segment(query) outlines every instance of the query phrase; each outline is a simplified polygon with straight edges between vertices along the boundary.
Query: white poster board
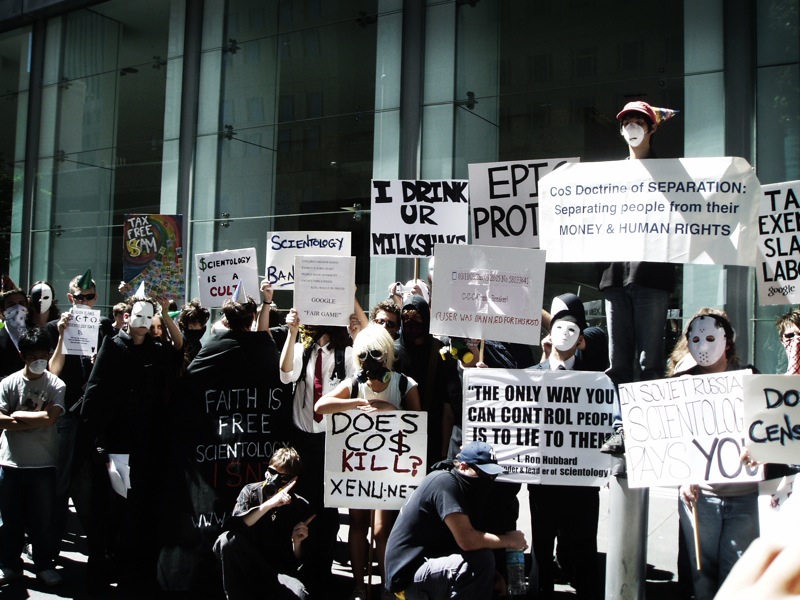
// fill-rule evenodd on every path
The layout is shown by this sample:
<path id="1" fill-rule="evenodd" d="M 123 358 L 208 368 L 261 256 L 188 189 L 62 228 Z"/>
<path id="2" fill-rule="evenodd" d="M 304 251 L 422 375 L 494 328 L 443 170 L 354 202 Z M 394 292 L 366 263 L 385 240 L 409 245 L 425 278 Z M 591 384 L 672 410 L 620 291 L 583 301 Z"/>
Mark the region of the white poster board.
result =
<path id="1" fill-rule="evenodd" d="M 531 249 L 482 246 L 438 244 L 436 248 L 436 265 L 437 281 L 441 282 L 432 298 L 430 333 L 459 337 L 496 340 L 526 344 L 537 344 L 540 338 L 541 315 L 545 268 L 545 251 Z"/>
<path id="2" fill-rule="evenodd" d="M 294 257 L 301 255 L 324 255 L 351 256 L 351 233 L 335 231 L 281 231 L 267 233 L 266 279 L 275 289 L 294 290 Z"/>
<path id="3" fill-rule="evenodd" d="M 758 232 L 757 210 L 762 196 L 761 187 L 750 165 L 742 158 L 721 157 L 717 158 L 655 159 L 566 164 L 540 180 L 540 246 L 547 251 L 548 262 L 615 261 L 647 261 L 694 264 L 719 264 L 755 266 Z"/>
<path id="4" fill-rule="evenodd" d="M 472 220 L 473 243 L 488 246 L 504 246 L 528 248 L 539 248 L 539 225 L 538 221 L 539 181 L 541 177 L 568 162 L 579 162 L 580 158 L 574 157 L 473 164 L 469 164 L 470 209 Z"/>
<path id="5" fill-rule="evenodd" d="M 258 270 L 255 248 L 243 248 L 245 249 L 227 250 L 195 255 L 195 260 L 201 304 L 208 308 L 220 308 L 227 299 L 231 298 L 237 286 L 240 282 L 245 293 L 258 302 L 260 297 L 260 288 L 258 280 Z"/>
<path id="6" fill-rule="evenodd" d="M 800 375 L 759 375 L 744 376 L 744 416 L 746 436 L 745 443 L 753 459 L 763 462 L 790 464 L 800 463 Z"/>
<path id="7" fill-rule="evenodd" d="M 499 481 L 586 486 L 599 486 L 605 483 L 610 473 L 611 457 L 598 451 L 611 432 L 612 412 L 615 395 L 614 385 L 604 373 L 577 371 L 517 370 L 472 368 L 464 370 L 463 444 L 478 440 L 492 444 L 499 462 L 508 472 L 499 476 Z"/>
<path id="8" fill-rule="evenodd" d="M 469 203 L 468 182 L 463 180 L 372 180 L 371 221 L 371 256 L 389 256 L 424 257 L 433 255 L 433 246 L 438 243 L 467 244 Z"/>
<path id="9" fill-rule="evenodd" d="M 403 411 L 381 411 L 370 413 L 355 410 L 328 415 L 325 454 L 325 507 L 365 509 L 400 509 L 426 475 L 427 451 L 427 414 L 423 412 Z"/>
<path id="10" fill-rule="evenodd" d="M 63 342 L 62 349 L 64 355 L 92 356 L 98 352 L 97 345 L 102 311 L 74 305 L 70 309 L 71 316 L 63 335 Z"/>
<path id="11" fill-rule="evenodd" d="M 763 194 L 760 203 L 758 222 L 758 261 L 756 267 L 756 274 L 760 305 L 790 305 L 800 303 L 800 213 L 800 181 L 794 181 L 762 186 Z"/>
<path id="12" fill-rule="evenodd" d="M 743 398 L 744 391 L 742 378 L 750 370 L 743 370 L 707 375 L 690 376 L 625 384 L 619 386 L 625 441 L 628 483 L 631 488 L 756 481 L 762 479 L 762 468 L 748 469 L 739 461 L 745 438 Z"/>
<path id="13" fill-rule="evenodd" d="M 295 257 L 295 285 L 294 302 L 302 324 L 312 325 L 348 326 L 350 315 L 354 313 L 355 286 L 355 257 L 303 255 Z"/>

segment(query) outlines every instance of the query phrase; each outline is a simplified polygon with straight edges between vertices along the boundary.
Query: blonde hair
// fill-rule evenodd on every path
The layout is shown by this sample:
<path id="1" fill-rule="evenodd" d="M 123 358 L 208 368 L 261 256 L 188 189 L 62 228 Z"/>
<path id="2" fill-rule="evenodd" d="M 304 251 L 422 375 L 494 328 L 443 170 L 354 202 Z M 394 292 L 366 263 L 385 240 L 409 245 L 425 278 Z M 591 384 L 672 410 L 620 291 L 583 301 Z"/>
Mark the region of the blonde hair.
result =
<path id="1" fill-rule="evenodd" d="M 362 362 L 359 355 L 375 350 L 381 351 L 385 359 L 385 367 L 391 371 L 395 360 L 394 345 L 394 341 L 391 336 L 383 326 L 373 323 L 364 328 L 356 337 L 353 343 L 353 361 L 356 371 L 361 370 L 362 366 Z"/>

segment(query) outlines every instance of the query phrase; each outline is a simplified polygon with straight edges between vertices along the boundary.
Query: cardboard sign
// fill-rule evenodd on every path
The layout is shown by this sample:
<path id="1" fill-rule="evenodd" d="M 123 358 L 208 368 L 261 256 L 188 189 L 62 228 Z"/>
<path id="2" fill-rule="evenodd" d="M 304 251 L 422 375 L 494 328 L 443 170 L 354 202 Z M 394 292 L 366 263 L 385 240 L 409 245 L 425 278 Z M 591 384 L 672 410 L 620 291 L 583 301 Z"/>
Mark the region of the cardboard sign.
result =
<path id="1" fill-rule="evenodd" d="M 355 410 L 329 415 L 326 442 L 325 471 L 325 506 L 343 508 L 370 509 L 400 509 L 426 475 L 427 414 L 423 412 L 401 411 L 381 411 L 370 413 Z"/>
<path id="2" fill-rule="evenodd" d="M 752 457 L 760 462 L 782 463 L 787 464 L 800 463 L 800 376 L 774 375 L 750 375 L 744 377 L 744 414 L 746 437 L 746 445 Z"/>
<path id="3" fill-rule="evenodd" d="M 646 261 L 699 264 L 724 264 L 750 266 L 756 265 L 757 209 L 763 193 L 751 166 L 742 158 L 710 158 L 627 160 L 623 161 L 567 164 L 547 175 L 540 182 L 540 242 L 550 262 L 611 261 Z"/>
<path id="4" fill-rule="evenodd" d="M 433 255 L 433 246 L 438 243 L 467 244 L 469 203 L 468 182 L 463 180 L 422 181 L 418 180 L 372 180 L 371 222 L 371 256 L 403 256 L 416 257 Z"/>
<path id="5" fill-rule="evenodd" d="M 759 297 L 759 303 L 763 305 L 790 305 L 800 303 L 800 233 L 800 180 L 762 186 L 763 196 L 761 200 L 758 221 L 758 262 L 756 266 L 756 273 Z"/>
<path id="6" fill-rule="evenodd" d="M 528 248 L 539 248 L 539 228 L 538 217 L 539 195 L 539 181 L 541 177 L 568 162 L 579 162 L 580 158 L 555 158 L 491 163 L 469 164 L 470 205 L 473 239 L 473 243 L 489 246 L 504 246 Z"/>
<path id="7" fill-rule="evenodd" d="M 71 316 L 63 335 L 62 353 L 67 355 L 92 356 L 98 352 L 97 344 L 101 319 L 101 311 L 77 305 L 73 305 L 70 310 Z"/>
<path id="8" fill-rule="evenodd" d="M 294 303 L 302 324 L 345 326 L 349 325 L 349 317 L 354 311 L 355 285 L 355 258 L 336 256 L 295 256 L 295 286 Z"/>
<path id="9" fill-rule="evenodd" d="M 163 295 L 182 304 L 185 292 L 183 254 L 182 243 L 182 215 L 141 215 L 131 214 L 125 216 L 123 228 L 123 279 L 135 291 L 143 280 L 148 295 Z"/>
<path id="10" fill-rule="evenodd" d="M 436 249 L 437 278 L 444 283 L 432 297 L 430 333 L 459 337 L 497 340 L 527 344 L 537 343 L 540 338 L 540 326 L 545 268 L 545 251 L 518 248 L 439 244 Z"/>
<path id="11" fill-rule="evenodd" d="M 195 255 L 196 266 L 201 303 L 208 308 L 220 308 L 233 294 L 240 282 L 244 292 L 258 302 L 260 297 L 260 288 L 258 280 L 258 271 L 255 248 L 246 248 L 199 254 Z"/>
<path id="12" fill-rule="evenodd" d="M 267 240 L 266 269 L 266 279 L 275 289 L 294 290 L 294 260 L 296 256 L 307 255 L 328 255 L 351 256 L 351 232 L 323 231 L 302 231 L 300 232 L 268 232 Z"/>
<path id="13" fill-rule="evenodd" d="M 753 469 L 747 468 L 740 462 L 740 455 L 745 443 L 743 396 L 743 375 L 750 374 L 749 369 L 716 374 L 691 376 L 619 385 L 620 400 L 624 425 L 628 482 L 630 487 L 649 487 L 757 481 L 762 478 L 761 468 Z"/>
<path id="14" fill-rule="evenodd" d="M 610 473 L 611 457 L 598 451 L 611 431 L 612 411 L 615 395 L 614 385 L 604 373 L 573 371 L 483 369 L 464 369 L 463 444 L 476 440 L 488 442 L 494 447 L 499 462 L 507 470 L 497 479 L 511 482 L 592 486 L 604 485 Z"/>

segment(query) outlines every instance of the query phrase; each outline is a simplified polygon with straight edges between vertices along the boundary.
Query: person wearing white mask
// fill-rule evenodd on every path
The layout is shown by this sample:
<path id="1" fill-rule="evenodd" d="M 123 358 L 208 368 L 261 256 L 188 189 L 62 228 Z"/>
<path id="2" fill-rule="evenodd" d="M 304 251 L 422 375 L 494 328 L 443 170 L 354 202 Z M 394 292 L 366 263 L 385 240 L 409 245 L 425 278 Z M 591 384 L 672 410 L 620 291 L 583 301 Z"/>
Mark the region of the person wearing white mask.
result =
<path id="1" fill-rule="evenodd" d="M 48 360 L 53 348 L 50 337 L 43 328 L 34 327 L 24 332 L 19 339 L 19 352 L 25 366 L 21 370 L 6 377 L 0 384 L 0 430 L 4 431 L 0 439 L 0 499 L 0 586 L 23 576 L 23 561 L 21 557 L 26 532 L 32 544 L 34 567 L 41 582 L 49 586 L 60 584 L 62 579 L 55 569 L 55 560 L 58 555 L 58 535 L 51 525 L 55 505 L 56 471 L 58 444 L 55 424 L 64 411 L 65 385 L 59 378 L 47 371 Z"/>
<path id="2" fill-rule="evenodd" d="M 682 484 L 679 496 L 679 515 L 680 527 L 691 566 L 694 597 L 698 600 L 712 600 L 735 563 L 759 535 L 758 504 L 758 483 Z M 704 307 L 690 321 L 685 333 L 687 355 L 683 361 L 675 360 L 684 370 L 678 374 L 701 375 L 748 369 L 758 372 L 752 365 L 742 365 L 735 353 L 735 333 L 726 312 Z M 693 511 L 697 511 L 698 533 L 702 570 L 696 569 L 694 521 Z"/>

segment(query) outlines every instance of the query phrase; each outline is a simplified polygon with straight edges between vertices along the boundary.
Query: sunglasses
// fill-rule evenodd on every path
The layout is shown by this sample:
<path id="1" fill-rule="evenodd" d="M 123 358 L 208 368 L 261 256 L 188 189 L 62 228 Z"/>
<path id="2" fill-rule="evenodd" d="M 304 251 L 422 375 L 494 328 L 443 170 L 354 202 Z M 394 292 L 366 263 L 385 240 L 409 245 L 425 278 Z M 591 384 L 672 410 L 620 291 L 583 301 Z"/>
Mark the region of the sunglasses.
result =
<path id="1" fill-rule="evenodd" d="M 375 319 L 374 323 L 384 326 L 388 329 L 395 329 L 399 326 L 397 322 L 385 319 Z"/>
<path id="2" fill-rule="evenodd" d="M 80 294 L 73 294 L 72 296 L 75 300 L 82 301 L 90 301 L 95 299 L 97 295 L 95 294 L 97 293 L 82 294 L 78 293 Z"/>
<path id="3" fill-rule="evenodd" d="M 272 466 L 268 466 L 268 473 L 277 479 L 280 483 L 285 483 L 291 480 L 293 476 L 290 474 L 280 472 Z"/>
<path id="4" fill-rule="evenodd" d="M 379 349 L 372 349 L 374 350 L 363 351 L 358 354 L 358 357 L 363 363 L 368 357 L 380 362 L 384 357 L 384 353 Z"/>

